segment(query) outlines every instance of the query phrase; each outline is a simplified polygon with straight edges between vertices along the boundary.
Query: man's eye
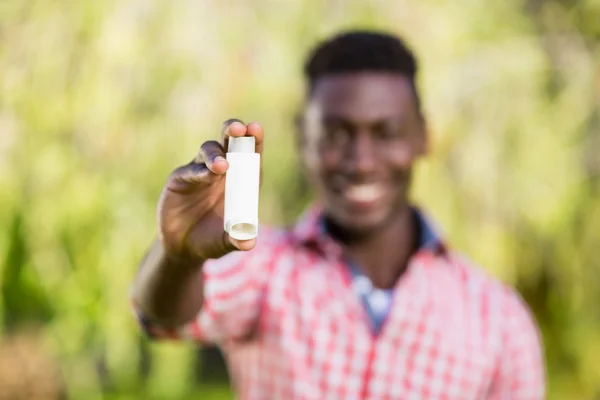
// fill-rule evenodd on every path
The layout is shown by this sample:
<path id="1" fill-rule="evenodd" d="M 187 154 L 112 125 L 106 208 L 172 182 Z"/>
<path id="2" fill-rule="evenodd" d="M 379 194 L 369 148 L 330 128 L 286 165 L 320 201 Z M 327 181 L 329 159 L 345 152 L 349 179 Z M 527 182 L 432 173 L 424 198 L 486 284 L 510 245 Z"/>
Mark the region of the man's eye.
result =
<path id="1" fill-rule="evenodd" d="M 349 140 L 350 136 L 350 132 L 345 128 L 340 126 L 332 127 L 327 128 L 327 139 L 328 143 L 338 145 L 345 144 Z"/>
<path id="2" fill-rule="evenodd" d="M 403 132 L 400 128 L 394 127 L 387 127 L 376 130 L 376 137 L 383 140 L 389 140 L 401 138 L 403 136 Z"/>

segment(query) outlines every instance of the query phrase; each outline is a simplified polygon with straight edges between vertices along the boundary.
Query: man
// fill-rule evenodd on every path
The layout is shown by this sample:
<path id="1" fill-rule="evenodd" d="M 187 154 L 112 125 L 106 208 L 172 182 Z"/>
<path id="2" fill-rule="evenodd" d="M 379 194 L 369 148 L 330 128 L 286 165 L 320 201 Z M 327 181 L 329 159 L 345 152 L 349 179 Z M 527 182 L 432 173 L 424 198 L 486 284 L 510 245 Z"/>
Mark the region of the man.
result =
<path id="1" fill-rule="evenodd" d="M 545 398 L 545 377 L 541 344 L 535 321 L 520 296 L 451 251 L 439 236 L 427 217 L 408 200 L 413 164 L 427 152 L 427 132 L 415 83 L 417 68 L 414 57 L 401 40 L 383 33 L 358 31 L 341 34 L 317 46 L 305 66 L 308 88 L 305 109 L 298 123 L 299 149 L 307 177 L 317 190 L 318 201 L 292 229 L 260 230 L 258 240 L 236 241 L 223 232 L 223 201 L 225 174 L 229 165 L 224 158 L 229 137 L 255 135 L 257 152 L 262 152 L 264 135 L 260 124 L 232 120 L 225 123 L 222 142 L 206 141 L 194 161 L 173 171 L 159 201 L 159 237 L 144 261 L 133 288 L 134 305 L 147 332 L 154 338 L 187 338 L 221 345 L 237 392 L 242 399 L 538 399 Z"/>

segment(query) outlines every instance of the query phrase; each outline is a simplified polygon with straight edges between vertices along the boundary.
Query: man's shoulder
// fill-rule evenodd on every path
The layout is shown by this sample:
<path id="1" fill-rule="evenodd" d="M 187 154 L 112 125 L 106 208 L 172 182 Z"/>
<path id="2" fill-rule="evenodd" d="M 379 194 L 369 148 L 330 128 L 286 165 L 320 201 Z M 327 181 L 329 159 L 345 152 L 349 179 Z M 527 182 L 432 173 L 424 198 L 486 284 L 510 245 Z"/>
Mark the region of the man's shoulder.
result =
<path id="1" fill-rule="evenodd" d="M 505 314 L 520 313 L 525 312 L 530 314 L 530 309 L 517 289 L 512 285 L 495 276 L 479 264 L 464 254 L 457 252 L 449 252 L 448 257 L 452 266 L 456 277 L 469 295 L 470 299 L 481 302 L 489 306 L 494 305 L 494 309 Z"/>
<path id="2" fill-rule="evenodd" d="M 537 318 L 532 309 L 516 288 L 494 276 L 469 258 L 462 254 L 453 254 L 452 262 L 461 280 L 464 284 L 463 289 L 470 294 L 465 298 L 469 309 L 474 311 L 486 323 L 488 330 L 498 332 L 504 346 L 511 348 L 519 348 L 521 352 L 539 352 L 543 345 L 543 339 Z"/>

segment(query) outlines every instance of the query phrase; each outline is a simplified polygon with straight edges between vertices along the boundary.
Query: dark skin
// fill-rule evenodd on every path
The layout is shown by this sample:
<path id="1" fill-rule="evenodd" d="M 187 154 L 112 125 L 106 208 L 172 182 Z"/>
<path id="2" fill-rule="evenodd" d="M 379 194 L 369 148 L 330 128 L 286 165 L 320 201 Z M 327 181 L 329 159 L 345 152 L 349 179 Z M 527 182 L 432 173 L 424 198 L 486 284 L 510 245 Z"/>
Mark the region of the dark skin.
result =
<path id="1" fill-rule="evenodd" d="M 203 143 L 198 153 L 192 162 L 174 170 L 169 177 L 162 191 L 158 206 L 159 236 L 143 260 L 137 277 L 133 286 L 133 298 L 145 315 L 167 327 L 178 327 L 192 320 L 198 313 L 203 303 L 203 293 L 202 266 L 207 259 L 220 257 L 234 250 L 249 251 L 256 245 L 256 239 L 241 241 L 233 239 L 223 230 L 225 176 L 229 164 L 225 159 L 229 137 L 252 136 L 256 137 L 256 152 L 262 153 L 264 132 L 258 123 L 243 124 L 240 120 L 229 120 L 224 123 L 220 142 L 210 141 Z"/>
<path id="2" fill-rule="evenodd" d="M 300 127 L 300 148 L 305 171 L 316 189 L 324 208 L 329 230 L 343 244 L 347 256 L 358 262 L 377 287 L 392 287 L 405 268 L 415 248 L 417 234 L 408 198 L 412 165 L 426 150 L 426 138 L 423 120 L 417 109 L 414 93 L 409 80 L 401 74 L 373 73 L 325 76 L 318 81 L 308 102 Z M 221 142 L 211 141 L 204 143 L 194 161 L 175 170 L 168 179 L 158 204 L 159 236 L 143 261 L 134 285 L 134 298 L 147 316 L 167 326 L 176 327 L 191 321 L 201 309 L 203 297 L 202 266 L 206 259 L 220 257 L 234 250 L 250 251 L 255 245 L 257 240 L 241 241 L 232 240 L 223 230 L 223 209 L 224 179 L 228 164 L 225 158 L 228 137 L 249 135 L 256 136 L 256 151 L 262 152 L 264 135 L 262 127 L 257 122 L 246 125 L 238 120 L 230 120 L 224 124 Z"/>
<path id="3" fill-rule="evenodd" d="M 355 73 L 323 77 L 316 86 L 303 119 L 300 142 L 304 167 L 324 206 L 330 232 L 342 242 L 348 256 L 359 264 L 377 287 L 386 288 L 392 287 L 405 268 L 417 244 L 417 232 L 408 197 L 413 165 L 418 158 L 426 153 L 427 144 L 424 120 L 419 112 L 410 80 L 400 74 L 370 73 Z M 352 196 L 352 189 L 361 188 L 363 196 Z"/>

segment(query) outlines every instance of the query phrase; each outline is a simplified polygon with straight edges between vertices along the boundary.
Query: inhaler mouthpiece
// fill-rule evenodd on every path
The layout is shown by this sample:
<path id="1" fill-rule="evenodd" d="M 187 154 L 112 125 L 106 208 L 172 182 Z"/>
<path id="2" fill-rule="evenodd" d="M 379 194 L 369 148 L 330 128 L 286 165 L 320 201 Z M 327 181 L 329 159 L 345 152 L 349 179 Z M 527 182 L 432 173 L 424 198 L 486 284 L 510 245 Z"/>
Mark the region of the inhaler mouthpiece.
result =
<path id="1" fill-rule="evenodd" d="M 260 155 L 255 152 L 255 138 L 250 136 L 235 138 L 230 138 L 226 158 L 229 163 L 229 168 L 226 174 L 225 192 L 224 229 L 232 238 L 239 240 L 248 240 L 256 237 L 258 233 L 258 206 L 260 179 Z"/>
<path id="2" fill-rule="evenodd" d="M 245 137 L 233 137 L 229 139 L 228 153 L 255 153 L 255 138 L 252 136 L 247 136 Z"/>

